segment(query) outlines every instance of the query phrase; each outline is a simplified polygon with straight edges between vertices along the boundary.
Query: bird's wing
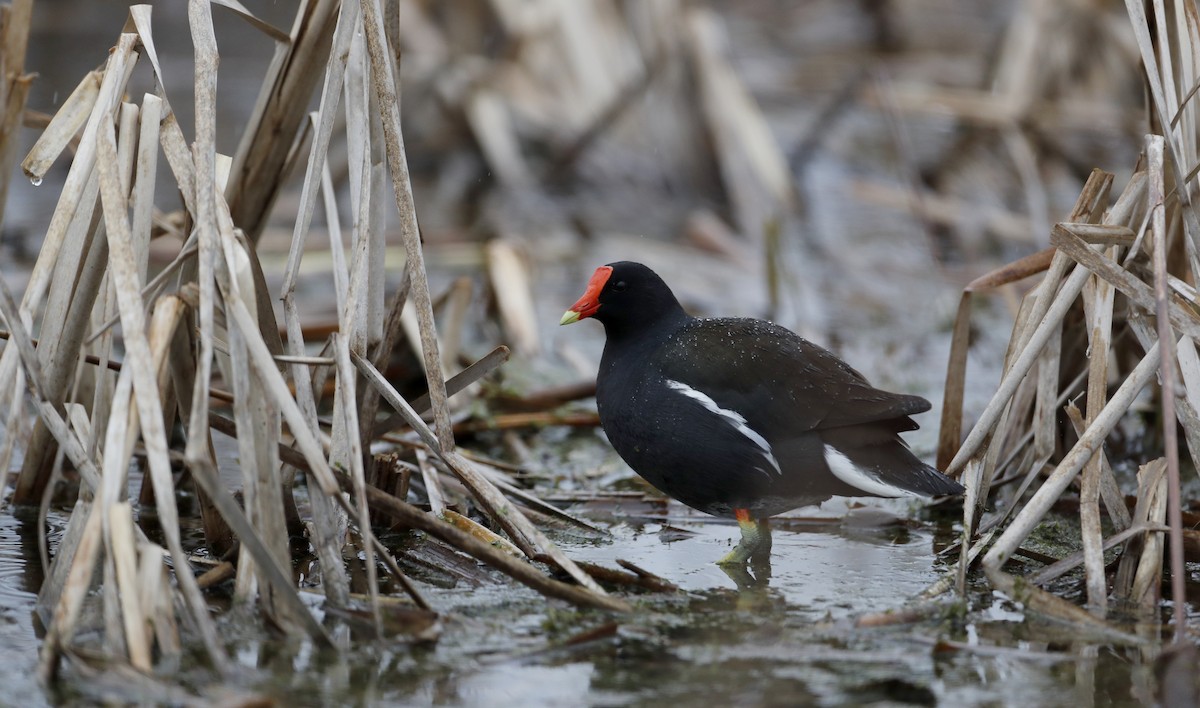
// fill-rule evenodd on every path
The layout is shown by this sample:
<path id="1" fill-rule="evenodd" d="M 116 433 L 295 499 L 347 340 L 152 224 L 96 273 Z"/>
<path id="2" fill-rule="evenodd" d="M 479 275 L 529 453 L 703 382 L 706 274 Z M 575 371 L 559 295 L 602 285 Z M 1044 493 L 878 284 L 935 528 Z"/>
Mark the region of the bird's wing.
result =
<path id="1" fill-rule="evenodd" d="M 677 332 L 664 346 L 659 360 L 664 378 L 708 397 L 718 407 L 741 414 L 750 427 L 766 435 L 772 431 L 804 432 L 882 421 L 889 421 L 896 432 L 918 427 L 907 416 L 927 411 L 931 404 L 921 397 L 877 390 L 858 372 L 826 350 L 777 325 L 756 319 L 697 319 Z"/>

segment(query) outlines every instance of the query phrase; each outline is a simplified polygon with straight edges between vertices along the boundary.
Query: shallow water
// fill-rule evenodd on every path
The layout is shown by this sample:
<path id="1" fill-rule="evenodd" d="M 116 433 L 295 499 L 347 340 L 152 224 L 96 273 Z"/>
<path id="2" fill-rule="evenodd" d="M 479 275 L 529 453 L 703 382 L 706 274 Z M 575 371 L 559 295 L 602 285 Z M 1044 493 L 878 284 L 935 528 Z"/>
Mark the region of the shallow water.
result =
<path id="1" fill-rule="evenodd" d="M 23 521 L 6 511 L 0 517 L 0 684 L 5 688 L 0 703 L 7 705 L 35 706 L 46 704 L 45 695 L 35 681 L 37 656 L 41 642 L 34 630 L 33 606 L 41 583 L 41 574 L 36 533 L 36 520 L 29 522 Z"/>
<path id="2" fill-rule="evenodd" d="M 382 640 L 356 639 L 343 653 L 315 651 L 309 644 L 273 638 L 257 618 L 237 609 L 218 618 L 236 669 L 219 683 L 199 662 L 159 666 L 160 683 L 142 686 L 110 676 L 93 679 L 68 666 L 59 684 L 47 692 L 34 681 L 38 640 L 33 628 L 33 589 L 40 581 L 34 524 L 0 515 L 0 681 L 7 690 L 0 704 L 27 705 L 107 699 L 123 702 L 190 695 L 204 700 L 269 695 L 290 704 L 608 706 L 719 703 L 739 705 L 1064 705 L 1138 705 L 1149 695 L 1150 672 L 1139 650 L 1071 636 L 1064 628 L 1038 622 L 1004 599 L 975 592 L 973 613 L 963 615 L 950 604 L 919 622 L 881 627 L 856 627 L 855 618 L 900 609 L 944 570 L 934 551 L 949 539 L 951 527 L 903 520 L 908 506 L 889 501 L 854 510 L 832 503 L 794 523 L 777 523 L 769 584 L 742 589 L 712 562 L 736 540 L 737 528 L 671 504 L 666 518 L 597 518 L 612 534 L 607 542 L 563 542 L 570 556 L 611 566 L 623 558 L 680 586 L 679 593 L 625 593 L 636 609 L 628 617 L 575 609 L 493 576 L 479 587 L 422 588 L 442 618 L 442 635 L 434 644 L 410 643 L 401 635 Z M 592 641 L 572 642 L 574 636 L 600 629 Z M 52 513 L 51 528 L 61 526 L 62 517 Z M 308 596 L 319 613 L 320 597 Z"/>

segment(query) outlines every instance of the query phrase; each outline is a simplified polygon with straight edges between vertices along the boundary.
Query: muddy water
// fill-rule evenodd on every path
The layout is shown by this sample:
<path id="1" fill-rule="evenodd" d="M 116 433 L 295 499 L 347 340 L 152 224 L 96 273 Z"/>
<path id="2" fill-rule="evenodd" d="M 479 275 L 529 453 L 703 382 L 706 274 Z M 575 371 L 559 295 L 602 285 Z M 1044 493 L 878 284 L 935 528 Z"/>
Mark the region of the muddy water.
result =
<path id="1" fill-rule="evenodd" d="M 743 587 L 711 563 L 737 539 L 736 526 L 715 522 L 672 504 L 665 515 L 606 513 L 595 520 L 612 534 L 606 542 L 562 542 L 571 556 L 611 566 L 620 557 L 679 585 L 679 593 L 629 593 L 636 611 L 625 617 L 575 610 L 494 577 L 477 586 L 425 590 L 442 617 L 443 634 L 435 644 L 411 643 L 401 635 L 382 640 L 355 639 L 344 653 L 314 652 L 310 646 L 277 639 L 255 618 L 238 611 L 222 613 L 219 622 L 237 667 L 219 688 L 202 668 L 188 664 L 160 667 L 159 677 L 173 688 L 157 696 L 188 695 L 206 700 L 264 694 L 292 704 L 604 706 L 695 705 L 710 701 L 728 705 L 1137 705 L 1147 700 L 1151 674 L 1139 650 L 1074 636 L 1051 624 L 1042 624 L 1002 598 L 976 593 L 969 614 L 948 605 L 912 624 L 857 628 L 856 619 L 899 609 L 944 570 L 934 554 L 954 532 L 950 524 L 905 520 L 913 510 L 901 503 L 885 502 L 854 509 L 836 503 L 777 524 L 770 580 Z M 157 694 L 110 677 L 97 680 L 71 670 L 49 691 L 33 679 L 39 642 L 32 625 L 33 593 L 40 581 L 34 524 L 0 515 L 0 676 L 6 691 L 0 704 L 30 706 L 56 702 L 133 701 Z M 598 629 L 596 638 L 578 643 L 571 638 Z M 52 543 L 62 517 L 51 515 Z"/>
<path id="2" fill-rule="evenodd" d="M 22 520 L 7 512 L 0 514 L 0 668 L 0 685 L 5 686 L 0 702 L 6 705 L 36 706 L 46 703 L 46 696 L 35 680 L 37 655 L 40 641 L 34 629 L 33 603 L 41 583 L 41 575 L 36 530 L 36 519 Z"/>

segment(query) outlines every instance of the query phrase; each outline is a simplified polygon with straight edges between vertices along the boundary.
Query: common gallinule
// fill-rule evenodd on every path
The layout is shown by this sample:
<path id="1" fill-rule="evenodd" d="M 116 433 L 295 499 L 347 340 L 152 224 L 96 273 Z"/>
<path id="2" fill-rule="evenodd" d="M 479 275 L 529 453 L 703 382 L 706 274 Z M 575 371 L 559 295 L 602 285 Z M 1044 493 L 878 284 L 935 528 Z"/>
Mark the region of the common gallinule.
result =
<path id="1" fill-rule="evenodd" d="M 648 267 L 635 262 L 617 262 L 597 268 L 581 298 L 562 316 L 561 325 L 592 317 L 604 325 L 607 338 L 598 374 L 596 398 L 601 424 L 611 444 L 630 467 L 662 492 L 697 510 L 739 521 L 741 543 L 717 563 L 742 565 L 766 560 L 771 550 L 768 517 L 835 496 L 907 497 L 961 494 L 964 488 L 914 456 L 898 433 L 919 428 L 909 416 L 930 410 L 930 403 L 921 397 L 887 392 L 872 387 L 862 375 L 828 351 L 771 322 L 742 318 L 697 319 L 685 312 L 666 283 Z"/>

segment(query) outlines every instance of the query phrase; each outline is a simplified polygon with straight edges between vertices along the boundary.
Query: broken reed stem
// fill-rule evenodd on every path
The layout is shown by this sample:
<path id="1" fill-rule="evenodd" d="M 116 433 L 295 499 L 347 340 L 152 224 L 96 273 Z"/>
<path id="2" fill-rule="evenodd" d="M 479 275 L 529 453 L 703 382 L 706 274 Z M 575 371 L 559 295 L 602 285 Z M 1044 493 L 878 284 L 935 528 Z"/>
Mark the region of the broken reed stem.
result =
<path id="1" fill-rule="evenodd" d="M 91 579 L 101 547 L 103 536 L 101 517 L 94 503 L 88 509 L 87 517 L 79 543 L 74 554 L 49 626 L 40 651 L 38 670 L 39 678 L 46 683 L 52 682 L 57 675 L 61 653 L 72 637 Z"/>
<path id="2" fill-rule="evenodd" d="M 349 337 L 336 332 L 333 336 L 333 348 L 336 356 L 337 379 L 339 388 L 340 414 L 344 420 L 342 428 L 347 448 L 350 476 L 357 505 L 359 531 L 362 536 L 372 613 L 377 631 L 382 631 L 382 620 L 379 607 L 378 584 L 376 575 L 375 552 L 365 489 L 365 474 L 363 466 L 363 454 L 358 416 L 356 388 L 357 378 L 350 360 Z"/>
<path id="3" fill-rule="evenodd" d="M 941 418 L 939 425 L 939 437 L 936 462 L 938 469 L 949 471 L 949 466 L 962 439 L 963 410 L 965 391 L 965 378 L 969 349 L 971 305 L 973 294 L 969 289 L 965 289 L 961 295 L 955 319 L 943 393 L 943 404 Z M 971 535 L 971 531 L 967 529 L 967 536 Z"/>
<path id="4" fill-rule="evenodd" d="M 1147 138 L 1146 150 L 1150 177 L 1148 198 L 1151 216 L 1153 242 L 1152 257 L 1156 321 L 1160 352 L 1160 381 L 1162 404 L 1163 441 L 1167 463 L 1168 523 L 1170 530 L 1170 558 L 1172 598 L 1174 606 L 1175 643 L 1183 643 L 1186 638 L 1186 607 L 1185 568 L 1182 538 L 1182 512 L 1175 399 L 1175 337 L 1168 313 L 1169 309 L 1166 251 L 1168 237 L 1165 212 L 1165 189 L 1163 171 L 1163 137 L 1152 135 Z"/>
<path id="5" fill-rule="evenodd" d="M 34 182 L 43 179 L 53 164 L 84 126 L 99 96 L 104 70 L 95 70 L 86 74 L 70 95 L 59 108 L 22 163 L 22 170 L 29 179 Z"/>
<path id="6" fill-rule="evenodd" d="M 322 568 L 323 588 L 329 602 L 338 607 L 349 606 L 349 580 L 340 550 L 343 540 L 344 518 L 336 503 L 323 492 L 310 494 L 313 519 L 313 542 Z M 320 430 L 315 399 L 306 366 L 294 363 L 291 367 L 293 385 L 298 411 L 308 434 L 314 436 L 319 435 Z M 298 309 L 290 291 L 284 298 L 285 318 L 288 330 L 288 349 L 297 354 L 304 352 L 304 342 Z M 312 472 L 305 467 L 311 489 L 320 486 Z M 289 428 L 297 423 L 289 420 Z"/>
<path id="7" fill-rule="evenodd" d="M 288 350 L 297 357 L 305 353 L 301 319 L 295 300 L 295 291 L 305 242 L 326 173 L 326 157 L 341 95 L 349 43 L 355 31 L 358 6 L 355 2 L 343 2 L 340 8 L 329 58 L 326 64 L 319 108 L 315 118 L 317 128 L 311 144 L 297 216 L 284 274 L 283 296 Z M 347 607 L 350 601 L 349 580 L 341 554 L 345 516 L 334 500 L 321 493 L 311 495 L 314 536 L 313 540 L 322 569 L 323 588 L 329 602 L 338 607 Z M 308 367 L 297 362 L 290 365 L 296 400 L 309 432 L 315 436 L 320 430 Z M 325 208 L 331 238 L 338 234 L 336 209 Z"/>
<path id="8" fill-rule="evenodd" d="M 1132 539 L 1127 545 L 1118 570 L 1115 587 L 1118 597 L 1131 603 L 1148 615 L 1152 614 L 1160 599 L 1163 561 L 1163 533 L 1154 533 Z M 1138 490 L 1138 499 L 1135 509 L 1135 518 L 1140 523 L 1161 525 L 1166 519 L 1166 458 L 1159 458 L 1140 467 L 1137 474 Z"/>
<path id="9" fill-rule="evenodd" d="M 447 452 L 455 449 L 440 362 L 439 349 L 415 208 L 401 128 L 397 90 L 377 0 L 359 0 L 369 59 L 371 80 L 380 113 L 387 159 L 390 169 L 395 200 L 399 213 L 407 260 L 406 266 L 410 274 L 413 301 L 420 325 L 421 349 L 433 409 L 438 451 Z"/>
<path id="10" fill-rule="evenodd" d="M 3 445 L 0 449 L 0 511 L 3 510 L 7 496 L 8 482 L 10 465 L 17 440 L 20 436 L 16 434 L 18 430 L 25 413 L 24 397 L 22 394 L 25 388 L 25 368 L 18 368 L 14 373 L 14 391 L 10 399 L 7 413 L 3 419 L 5 433 Z"/>
<path id="11" fill-rule="evenodd" d="M 42 247 L 22 299 L 22 311 L 30 315 L 37 311 L 45 296 L 68 229 L 78 207 L 84 204 L 81 198 L 96 163 L 96 136 L 103 122 L 111 119 L 111 107 L 117 104 L 136 62 L 137 53 L 134 49 L 139 38 L 134 34 L 122 34 L 109 56 L 95 106 L 89 117 L 71 164 L 59 201 L 51 218 Z"/>
<path id="12" fill-rule="evenodd" d="M 446 509 L 445 495 L 442 490 L 437 470 L 429 463 L 427 454 L 423 448 L 416 448 L 415 453 L 422 480 L 425 486 L 425 491 L 429 504 L 431 513 L 440 519 L 445 515 Z"/>
<path id="13" fill-rule="evenodd" d="M 1081 530 L 1085 561 L 1088 604 L 1092 612 L 1101 618 L 1106 614 L 1108 589 L 1103 559 L 1103 542 L 1100 511 L 1101 488 L 1106 458 L 1102 449 L 1089 459 L 1083 470 L 1080 497 Z M 1088 329 L 1090 357 L 1084 429 L 1088 427 L 1100 413 L 1107 399 L 1109 350 L 1111 345 L 1114 294 L 1115 290 L 1110 284 L 1094 276 L 1091 283 L 1092 297 L 1092 311 Z M 1111 256 L 1116 257 L 1116 246 L 1110 249 Z"/>
<path id="14" fill-rule="evenodd" d="M 1081 239 L 1060 223 L 1052 232 L 1050 241 L 1082 266 L 1110 282 L 1124 295 L 1143 309 L 1153 312 L 1157 307 L 1157 302 L 1152 288 L 1133 276 L 1124 268 L 1101 253 L 1093 250 Z M 1195 339 L 1200 338 L 1200 317 L 1191 306 L 1184 303 L 1175 294 L 1168 294 L 1167 317 L 1172 327 L 1181 333 Z"/>
<path id="15" fill-rule="evenodd" d="M 357 25 L 358 5 L 353 2 L 341 3 L 332 41 L 332 48 L 325 66 L 319 109 L 313 119 L 317 126 L 311 145 L 300 195 L 300 203 L 284 273 L 283 301 L 288 337 L 287 348 L 295 356 L 304 355 L 304 338 L 300 316 L 295 300 L 295 291 L 305 242 L 319 195 L 325 197 L 325 216 L 331 241 L 334 245 L 333 255 L 340 259 L 340 228 L 326 163 L 327 152 L 341 96 L 349 47 Z M 336 607 L 348 607 L 350 602 L 349 579 L 341 553 L 347 521 L 346 513 L 335 500 L 323 493 L 311 494 L 314 545 L 323 571 L 323 587 L 327 600 Z M 291 372 L 297 403 L 308 433 L 315 436 L 320 434 L 316 403 L 308 367 L 294 362 Z M 372 611 L 378 627 L 378 605 L 375 601 Z M 372 550 L 378 541 L 369 532 L 371 542 L 366 546 Z M 341 276 L 341 267 L 334 269 L 335 278 Z M 307 467 L 310 483 L 317 482 Z M 344 291 L 338 286 L 336 292 L 339 299 Z M 414 589 L 409 591 L 414 598 L 419 598 Z M 404 579 L 406 590 L 412 586 Z M 391 557 L 382 553 L 387 562 Z"/>
<path id="16" fill-rule="evenodd" d="M 338 0 L 309 0 L 298 7 L 296 26 L 286 42 L 276 36 L 276 52 L 259 95 L 259 99 L 234 157 L 226 192 L 234 222 L 245 232 L 252 243 L 257 243 L 265 225 L 268 213 L 284 181 L 287 159 L 306 115 L 305 109 L 322 74 L 321 69 L 327 62 L 339 4 Z"/>
<path id="17" fill-rule="evenodd" d="M 347 75 L 346 108 L 352 212 L 356 215 L 352 221 L 351 256 L 348 270 L 340 244 L 331 244 L 340 281 L 338 289 L 338 332 L 331 335 L 331 346 L 335 355 L 337 371 L 334 422 L 331 435 L 330 460 L 351 473 L 356 501 L 360 533 L 371 535 L 369 511 L 362 487 L 365 483 L 362 428 L 359 416 L 359 382 L 350 360 L 350 352 L 366 353 L 372 304 L 370 296 L 375 289 L 382 291 L 382 285 L 372 285 L 372 277 L 382 279 L 383 273 L 376 273 L 371 260 L 372 243 L 381 236 L 381 231 L 372 228 L 371 219 L 373 183 L 380 181 L 373 172 L 368 127 L 365 86 L 359 91 L 354 91 L 358 65 L 355 48 L 361 47 L 361 34 L 353 33 L 349 58 L 343 69 Z M 373 545 L 365 537 L 363 545 L 372 614 L 378 631 L 382 629 Z M 341 17 L 353 17 L 353 11 L 346 11 Z M 336 35 L 344 31 L 340 22 Z"/>
<path id="18" fill-rule="evenodd" d="M 356 11 L 355 3 L 345 3 L 342 7 L 335 36 L 335 50 L 326 71 L 325 90 L 322 94 L 319 127 L 310 154 L 305 180 L 301 193 L 300 211 L 294 231 L 285 272 L 282 298 L 287 330 L 287 349 L 295 358 L 306 354 L 301 319 L 295 299 L 295 290 L 303 248 L 324 169 L 325 150 L 332 129 L 334 110 L 330 102 L 335 102 L 340 90 L 330 96 L 331 82 L 340 86 L 340 71 L 335 71 L 334 62 L 344 55 L 341 38 L 349 33 L 354 24 L 346 21 L 346 13 Z M 340 551 L 345 519 L 335 502 L 323 494 L 312 494 L 311 498 L 314 544 L 323 572 L 323 588 L 328 602 L 338 607 L 348 607 L 350 599 L 349 581 Z M 308 367 L 295 360 L 290 368 L 296 402 L 304 419 L 306 428 L 313 435 L 319 434 L 319 420 Z M 327 215 L 328 220 L 336 222 L 336 212 Z"/>
<path id="19" fill-rule="evenodd" d="M 149 257 L 149 245 L 151 237 L 154 206 L 154 193 L 159 151 L 160 119 L 164 104 L 163 100 L 151 94 L 145 94 L 140 113 L 140 133 L 137 141 L 136 180 L 131 202 L 133 211 L 132 232 L 137 240 L 133 248 L 139 259 L 138 266 L 139 282 L 146 282 Z M 148 293 L 142 291 L 143 298 Z"/>
<path id="20" fill-rule="evenodd" d="M 192 151 L 188 149 L 177 122 L 167 120 L 162 131 L 164 153 L 175 175 L 189 212 L 194 215 L 198 250 L 195 276 L 199 292 L 198 306 L 195 310 L 198 323 L 198 343 L 190 411 L 187 419 L 193 423 L 188 430 L 185 457 L 188 468 L 194 468 L 211 463 L 208 430 L 199 423 L 208 419 L 208 401 L 212 375 L 213 341 L 215 333 L 214 310 L 216 287 L 214 270 L 218 250 L 215 211 L 215 98 L 218 58 L 216 54 L 210 6 L 202 0 L 188 0 L 188 14 L 195 56 L 195 87 L 196 139 Z"/>
<path id="21" fill-rule="evenodd" d="M 1132 523 L 1130 515 L 1125 503 L 1125 498 L 1109 464 L 1106 457 L 1102 455 L 1098 455 L 1100 462 L 1099 471 L 1100 475 L 1099 484 L 1099 492 L 1110 520 L 1115 529 L 1119 531 L 1129 528 Z M 1077 436 L 1082 436 L 1088 425 L 1084 420 L 1083 416 L 1074 405 L 1066 405 L 1065 410 L 1075 430 Z"/>
<path id="22" fill-rule="evenodd" d="M 131 664 L 140 671 L 149 672 L 152 668 L 150 628 L 146 611 L 153 609 L 153 605 L 143 605 L 138 601 L 137 580 L 137 557 L 134 538 L 132 509 L 128 501 L 112 503 L 107 513 L 109 546 L 115 558 L 117 585 L 120 590 L 121 615 L 124 621 L 125 638 Z"/>

